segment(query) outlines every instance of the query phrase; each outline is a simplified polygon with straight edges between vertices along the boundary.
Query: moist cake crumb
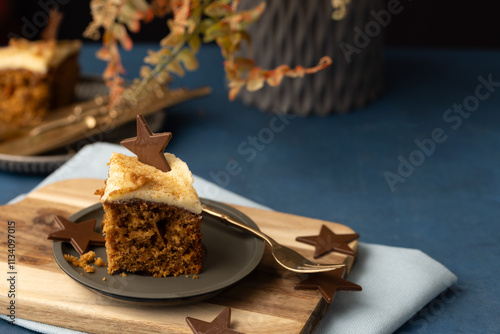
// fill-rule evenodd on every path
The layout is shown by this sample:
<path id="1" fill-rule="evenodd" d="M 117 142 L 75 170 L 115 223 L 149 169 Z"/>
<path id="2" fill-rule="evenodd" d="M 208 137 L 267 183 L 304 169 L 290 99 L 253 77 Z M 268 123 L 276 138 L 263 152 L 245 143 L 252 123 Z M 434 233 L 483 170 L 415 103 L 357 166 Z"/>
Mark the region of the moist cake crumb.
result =
<path id="1" fill-rule="evenodd" d="M 106 266 L 106 264 L 102 258 L 98 257 L 97 258 L 96 257 L 94 261 L 95 265 L 96 265 L 100 267 L 102 266 Z"/>
<path id="2" fill-rule="evenodd" d="M 95 272 L 95 267 L 89 264 L 93 262 L 98 266 L 104 266 L 107 264 L 99 257 L 95 257 L 96 255 L 94 251 L 89 251 L 86 253 L 81 255 L 79 258 L 75 256 L 67 254 L 63 254 L 64 258 L 74 266 L 83 268 L 85 272 L 90 273 Z"/>
<path id="3" fill-rule="evenodd" d="M 104 203 L 105 213 L 103 232 L 106 237 L 106 243 L 108 259 L 108 272 L 112 274 L 122 271 L 143 273 L 157 277 L 175 275 L 200 273 L 203 254 L 200 229 L 201 217 L 186 210 L 160 203 L 148 202 L 137 200 L 115 203 Z"/>
<path id="4" fill-rule="evenodd" d="M 91 273 L 95 272 L 95 268 L 93 266 L 89 265 L 85 265 L 83 268 L 85 272 L 90 273 Z"/>
<path id="5" fill-rule="evenodd" d="M 202 219 L 200 202 L 197 194 L 192 185 L 193 178 L 186 164 L 172 154 L 164 153 L 171 168 L 170 172 L 164 172 L 154 167 L 141 162 L 135 157 L 114 153 L 109 164 L 110 168 L 105 188 L 95 193 L 100 195 L 105 214 L 102 223 L 103 233 L 106 239 L 106 246 L 108 269 L 109 274 L 135 273 L 159 277 L 198 274 L 202 269 L 203 252 L 201 228 Z"/>

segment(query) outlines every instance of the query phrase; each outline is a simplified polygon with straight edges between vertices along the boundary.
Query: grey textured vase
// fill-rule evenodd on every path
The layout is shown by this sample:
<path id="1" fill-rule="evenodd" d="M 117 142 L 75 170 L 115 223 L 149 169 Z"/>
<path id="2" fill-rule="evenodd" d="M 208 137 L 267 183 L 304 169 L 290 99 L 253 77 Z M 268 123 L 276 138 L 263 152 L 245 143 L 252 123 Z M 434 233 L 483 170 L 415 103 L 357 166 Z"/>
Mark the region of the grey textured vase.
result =
<path id="1" fill-rule="evenodd" d="M 249 54 L 256 60 L 256 65 L 266 69 L 271 69 L 283 64 L 292 66 L 301 65 L 306 67 L 315 66 L 323 55 L 331 56 L 333 63 L 329 67 L 315 74 L 307 75 L 303 78 L 285 78 L 279 87 L 271 87 L 267 85 L 257 92 L 249 92 L 243 89 L 238 96 L 246 104 L 255 106 L 263 110 L 302 115 L 326 115 L 334 113 L 345 112 L 365 106 L 378 98 L 384 89 L 383 66 L 383 53 L 384 28 L 391 17 L 379 17 L 375 14 L 384 9 L 385 0 L 352 0 L 344 19 L 335 22 L 331 16 L 333 9 L 330 0 L 268 0 L 266 9 L 261 19 L 250 27 L 252 42 Z M 262 0 L 243 0 L 240 9 L 251 8 L 257 5 Z"/>

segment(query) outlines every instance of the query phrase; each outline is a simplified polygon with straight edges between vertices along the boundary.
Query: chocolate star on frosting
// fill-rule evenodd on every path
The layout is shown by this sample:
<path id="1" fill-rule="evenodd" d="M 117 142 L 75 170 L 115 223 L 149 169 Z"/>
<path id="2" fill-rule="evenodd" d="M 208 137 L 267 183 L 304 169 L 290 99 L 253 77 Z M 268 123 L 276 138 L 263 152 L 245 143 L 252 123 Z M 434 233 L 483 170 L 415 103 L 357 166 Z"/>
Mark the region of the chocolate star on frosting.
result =
<path id="1" fill-rule="evenodd" d="M 80 255 L 86 253 L 90 244 L 103 245 L 105 244 L 105 237 L 101 234 L 94 231 L 96 220 L 92 219 L 79 223 L 72 222 L 60 216 L 55 216 L 54 220 L 62 229 L 58 231 L 51 233 L 47 236 L 47 239 L 52 240 L 63 241 L 70 242 Z"/>
<path id="2" fill-rule="evenodd" d="M 172 137 L 172 132 L 167 132 L 154 135 L 141 113 L 136 117 L 137 121 L 137 137 L 136 137 L 123 140 L 119 143 L 137 155 L 139 161 L 146 164 L 153 166 L 164 172 L 170 171 L 171 169 L 164 155 L 165 148 Z"/>
<path id="3" fill-rule="evenodd" d="M 193 333 L 198 334 L 243 334 L 240 332 L 238 332 L 229 328 L 231 316 L 231 309 L 227 306 L 215 319 L 210 322 L 207 322 L 190 317 L 186 317 L 186 321 Z"/>
<path id="4" fill-rule="evenodd" d="M 343 278 L 345 274 L 346 268 L 339 269 L 328 272 L 314 274 L 310 274 L 306 279 L 294 285 L 294 289 L 304 289 L 319 290 L 326 302 L 331 303 L 337 291 L 361 291 L 362 287 Z"/>
<path id="5" fill-rule="evenodd" d="M 348 243 L 359 238 L 359 234 L 356 233 L 352 234 L 336 234 L 332 231 L 326 226 L 322 225 L 319 235 L 315 236 L 307 236 L 297 237 L 296 240 L 302 242 L 315 246 L 314 258 L 317 258 L 331 251 L 335 251 L 349 255 L 355 256 L 356 254 L 348 245 Z"/>

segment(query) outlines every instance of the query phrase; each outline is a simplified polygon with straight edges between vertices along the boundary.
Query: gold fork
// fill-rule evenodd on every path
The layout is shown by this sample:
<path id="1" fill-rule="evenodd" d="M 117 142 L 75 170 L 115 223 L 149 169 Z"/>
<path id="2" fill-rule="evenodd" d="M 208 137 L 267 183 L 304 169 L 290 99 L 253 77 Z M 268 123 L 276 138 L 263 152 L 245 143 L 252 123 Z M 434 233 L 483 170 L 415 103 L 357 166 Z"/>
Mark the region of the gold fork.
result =
<path id="1" fill-rule="evenodd" d="M 203 212 L 220 219 L 224 222 L 237 227 L 251 233 L 267 242 L 271 247 L 273 256 L 278 263 L 285 268 L 291 271 L 299 273 L 316 273 L 330 271 L 346 267 L 345 264 L 321 264 L 310 261 L 295 251 L 287 247 L 280 244 L 270 237 L 261 231 L 249 226 L 227 214 L 205 204 L 202 204 L 202 208 Z"/>

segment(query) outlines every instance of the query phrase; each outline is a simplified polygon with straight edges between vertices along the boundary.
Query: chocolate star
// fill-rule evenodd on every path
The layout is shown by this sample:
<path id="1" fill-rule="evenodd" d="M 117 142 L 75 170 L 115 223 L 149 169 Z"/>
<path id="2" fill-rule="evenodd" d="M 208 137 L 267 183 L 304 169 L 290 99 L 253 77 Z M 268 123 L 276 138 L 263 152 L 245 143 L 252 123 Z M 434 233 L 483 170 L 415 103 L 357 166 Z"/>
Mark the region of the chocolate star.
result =
<path id="1" fill-rule="evenodd" d="M 297 237 L 295 241 L 303 242 L 312 245 L 316 247 L 314 255 L 314 258 L 317 258 L 331 251 L 335 251 L 349 255 L 355 256 L 356 254 L 347 244 L 350 242 L 359 238 L 359 234 L 356 233 L 352 234 L 344 234 L 340 235 L 336 234 L 330 230 L 327 226 L 323 225 L 318 236 L 307 236 Z"/>
<path id="2" fill-rule="evenodd" d="M 137 120 L 137 137 L 136 137 L 123 140 L 119 143 L 137 155 L 139 161 L 157 168 L 164 172 L 170 171 L 171 169 L 164 155 L 164 150 L 172 136 L 172 132 L 167 132 L 159 134 L 154 134 L 149 127 L 144 118 L 140 113 L 136 118 Z"/>
<path id="3" fill-rule="evenodd" d="M 88 249 L 90 243 L 98 245 L 105 245 L 105 239 L 103 235 L 94 231 L 96 220 L 94 219 L 89 220 L 79 223 L 72 222 L 60 216 L 55 216 L 54 220 L 62 229 L 58 231 L 51 233 L 47 236 L 47 239 L 70 242 L 80 255 L 84 254 Z"/>
<path id="4" fill-rule="evenodd" d="M 231 309 L 227 306 L 215 319 L 210 322 L 207 322 L 190 317 L 186 317 L 186 321 L 193 333 L 198 334 L 243 334 L 229 328 L 231 315 Z"/>
<path id="5" fill-rule="evenodd" d="M 343 279 L 346 269 L 347 268 L 343 268 L 327 272 L 315 274 L 310 274 L 308 278 L 294 285 L 294 289 L 306 289 L 319 290 L 326 302 L 331 303 L 336 292 L 339 291 L 361 291 L 362 287 L 358 285 L 347 280 Z"/>

